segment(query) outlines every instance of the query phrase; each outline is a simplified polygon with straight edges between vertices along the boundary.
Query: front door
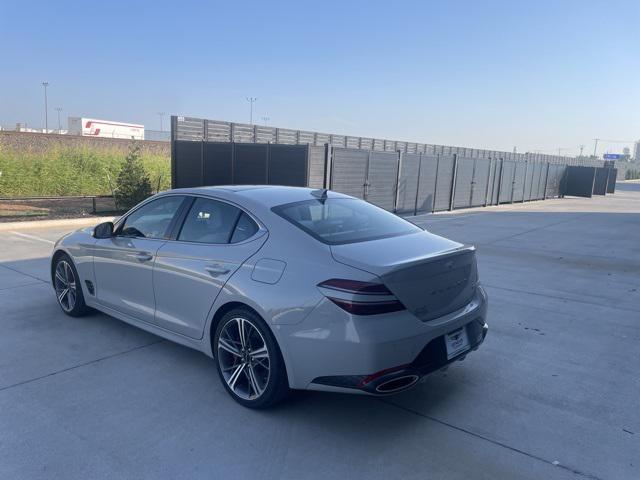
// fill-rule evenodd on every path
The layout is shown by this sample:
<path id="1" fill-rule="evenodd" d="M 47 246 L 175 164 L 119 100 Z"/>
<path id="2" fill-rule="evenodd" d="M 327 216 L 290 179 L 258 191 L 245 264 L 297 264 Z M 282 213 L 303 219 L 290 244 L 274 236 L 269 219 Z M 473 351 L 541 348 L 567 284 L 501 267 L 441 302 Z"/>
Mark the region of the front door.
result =
<path id="1" fill-rule="evenodd" d="M 185 197 L 172 195 L 152 200 L 129 214 L 117 227 L 112 238 L 97 240 L 94 246 L 94 262 L 96 298 L 101 305 L 143 321 L 153 322 L 155 307 L 155 299 L 153 289 L 153 267 L 158 249 L 165 243 L 172 221 Z"/>

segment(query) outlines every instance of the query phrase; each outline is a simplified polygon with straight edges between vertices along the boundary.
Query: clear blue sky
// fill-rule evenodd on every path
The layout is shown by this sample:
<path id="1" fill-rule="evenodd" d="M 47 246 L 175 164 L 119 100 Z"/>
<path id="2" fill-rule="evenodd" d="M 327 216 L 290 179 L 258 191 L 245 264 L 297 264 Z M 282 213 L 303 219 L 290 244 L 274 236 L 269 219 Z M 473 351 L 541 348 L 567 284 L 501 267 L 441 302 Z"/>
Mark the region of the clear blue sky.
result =
<path id="1" fill-rule="evenodd" d="M 271 125 L 348 134 L 496 149 L 526 151 L 540 150 L 576 154 L 581 143 L 592 152 L 594 137 L 628 140 L 640 139 L 640 1 L 614 1 L 446 1 L 386 2 L 363 1 L 217 2 L 211 1 L 97 2 L 0 0 L 0 125 L 24 122 L 34 126 L 44 126 L 42 80 L 49 81 L 50 128 L 58 126 L 53 107 L 62 106 L 64 116 L 82 116 L 144 123 L 149 128 L 159 129 L 158 111 L 234 121 L 248 122 L 249 108 L 245 96 L 256 96 L 254 120 L 269 115 Z M 602 148 L 614 151 L 622 146 L 606 145 Z"/>

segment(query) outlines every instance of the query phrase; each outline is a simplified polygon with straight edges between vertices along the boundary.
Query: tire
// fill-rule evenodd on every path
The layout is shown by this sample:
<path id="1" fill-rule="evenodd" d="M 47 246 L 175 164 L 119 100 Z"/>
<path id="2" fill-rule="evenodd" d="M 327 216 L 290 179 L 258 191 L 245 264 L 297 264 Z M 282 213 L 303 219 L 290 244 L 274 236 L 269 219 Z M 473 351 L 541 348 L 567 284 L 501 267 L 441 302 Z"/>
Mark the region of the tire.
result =
<path id="1" fill-rule="evenodd" d="M 87 314 L 90 310 L 85 302 L 78 273 L 72 260 L 67 254 L 62 254 L 57 257 L 53 271 L 53 284 L 58 304 L 65 314 L 74 317 L 79 317 Z"/>
<path id="2" fill-rule="evenodd" d="M 271 331 L 262 318 L 251 310 L 239 308 L 227 312 L 218 323 L 213 342 L 213 352 L 220 378 L 226 390 L 237 402 L 246 407 L 257 409 L 271 407 L 286 397 L 289 391 L 286 369 L 279 347 Z"/>

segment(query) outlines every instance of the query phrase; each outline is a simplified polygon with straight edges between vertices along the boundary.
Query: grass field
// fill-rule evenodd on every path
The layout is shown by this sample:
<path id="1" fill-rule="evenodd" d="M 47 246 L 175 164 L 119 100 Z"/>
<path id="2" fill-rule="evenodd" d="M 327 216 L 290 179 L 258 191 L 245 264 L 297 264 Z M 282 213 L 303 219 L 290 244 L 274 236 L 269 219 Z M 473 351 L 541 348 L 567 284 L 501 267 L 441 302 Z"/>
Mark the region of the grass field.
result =
<path id="1" fill-rule="evenodd" d="M 64 147 L 56 146 L 44 152 L 18 151 L 0 146 L 0 197 L 56 196 L 79 195 L 108 195 L 112 193 L 112 188 L 126 154 L 116 149 L 111 150 L 105 149 L 98 150 L 85 147 Z M 170 188 L 170 157 L 142 151 L 141 158 L 146 170 L 149 174 L 154 191 Z"/>

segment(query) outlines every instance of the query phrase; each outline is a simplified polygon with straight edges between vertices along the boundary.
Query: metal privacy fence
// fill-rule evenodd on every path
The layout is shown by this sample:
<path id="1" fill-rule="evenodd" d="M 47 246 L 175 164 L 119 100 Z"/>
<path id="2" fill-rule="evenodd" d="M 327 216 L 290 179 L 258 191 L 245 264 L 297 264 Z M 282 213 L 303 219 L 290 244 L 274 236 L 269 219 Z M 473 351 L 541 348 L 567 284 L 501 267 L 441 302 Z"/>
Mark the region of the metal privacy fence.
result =
<path id="1" fill-rule="evenodd" d="M 185 137 L 184 128 L 192 128 L 189 120 L 183 125 L 178 117 L 172 117 L 172 179 L 174 188 L 226 184 L 271 184 L 327 188 L 363 199 L 390 211 L 409 215 L 457 209 L 545 199 L 564 195 L 570 170 L 575 169 L 570 185 L 581 185 L 571 191 L 573 195 L 600 193 L 594 189 L 596 173 L 606 188 L 598 187 L 606 193 L 609 179 L 616 177 L 610 168 L 600 167 L 573 166 L 533 158 L 506 158 L 506 152 L 492 152 L 487 156 L 473 156 L 463 153 L 443 153 L 407 151 L 406 143 L 401 150 L 357 148 L 329 143 L 315 145 L 311 143 L 232 142 L 233 134 L 220 141 L 220 134 L 209 135 L 206 121 L 199 122 L 208 140 L 203 139 L 201 129 Z M 591 177 L 583 175 L 584 170 L 591 172 Z M 254 133 L 263 127 L 253 126 Z M 366 146 L 377 144 L 375 139 Z M 262 139 L 258 133 L 253 139 Z"/>
<path id="2" fill-rule="evenodd" d="M 439 155 L 458 155 L 471 158 L 499 158 L 516 161 L 533 161 L 569 165 L 602 166 L 604 162 L 585 158 L 550 155 L 539 153 L 520 153 L 412 142 L 324 133 L 317 132 L 239 123 L 183 116 L 171 116 L 171 140 L 247 143 L 262 143 L 321 146 L 328 144 L 333 146 L 366 150 Z"/>
<path id="3" fill-rule="evenodd" d="M 518 162 L 496 158 L 472 158 L 456 155 L 407 154 L 402 153 L 366 151 L 339 147 L 328 147 L 327 152 L 328 177 L 325 184 L 327 188 L 361 198 L 388 210 L 401 214 L 418 214 L 457 209 L 545 199 L 562 195 L 562 186 L 567 166 L 540 162 Z"/>

